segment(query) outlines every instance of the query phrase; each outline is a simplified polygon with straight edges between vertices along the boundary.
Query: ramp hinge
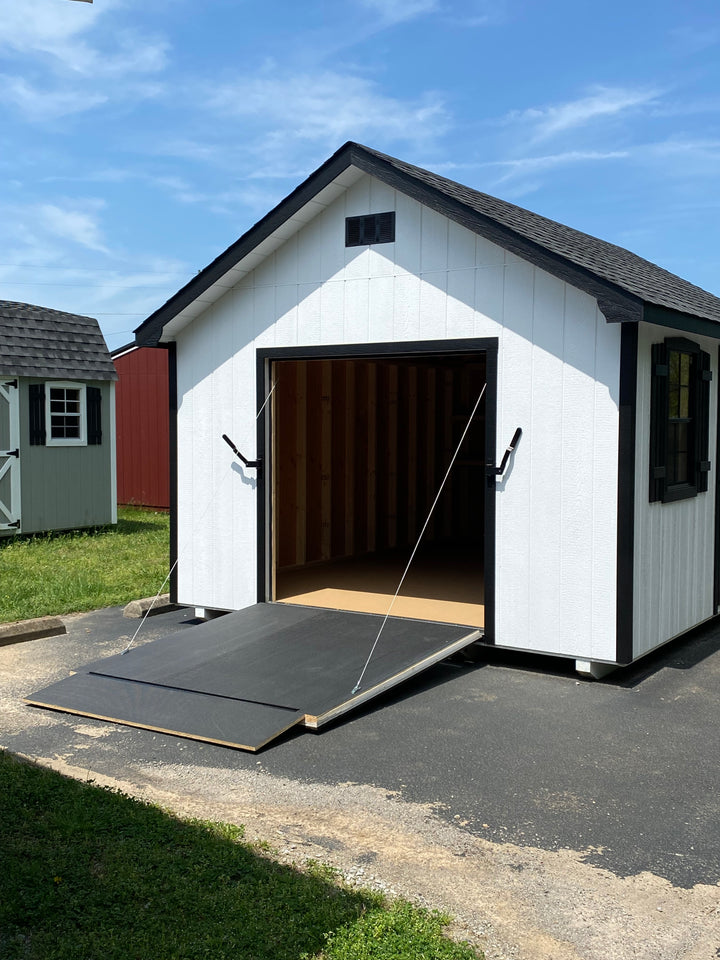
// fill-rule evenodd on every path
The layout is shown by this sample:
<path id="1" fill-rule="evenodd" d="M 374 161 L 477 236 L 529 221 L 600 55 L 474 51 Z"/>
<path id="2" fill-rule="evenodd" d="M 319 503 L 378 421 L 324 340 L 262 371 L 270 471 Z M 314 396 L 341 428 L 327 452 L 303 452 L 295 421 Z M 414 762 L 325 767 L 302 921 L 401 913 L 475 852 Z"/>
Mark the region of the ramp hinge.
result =
<path id="1" fill-rule="evenodd" d="M 2 456 L 19 458 L 19 448 L 13 449 L 15 450 L 0 451 L 0 455 Z"/>

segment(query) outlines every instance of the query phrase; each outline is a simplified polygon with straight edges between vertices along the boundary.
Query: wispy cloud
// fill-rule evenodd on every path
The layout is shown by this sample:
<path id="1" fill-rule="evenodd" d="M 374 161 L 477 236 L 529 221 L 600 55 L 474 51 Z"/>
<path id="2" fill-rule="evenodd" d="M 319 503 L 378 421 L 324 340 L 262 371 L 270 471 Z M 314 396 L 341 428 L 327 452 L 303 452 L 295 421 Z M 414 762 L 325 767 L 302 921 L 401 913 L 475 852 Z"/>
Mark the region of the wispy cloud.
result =
<path id="1" fill-rule="evenodd" d="M 107 77 L 160 71 L 166 64 L 167 43 L 163 40 L 144 37 L 136 31 L 115 26 L 107 34 L 100 29 L 110 13 L 121 5 L 118 0 L 103 0 L 102 4 L 82 8 L 70 3 L 60 3 L 55 0 L 35 0 L 30 4 L 18 4 L 10 0 L 0 0 L 0 18 L 4 26 L 0 36 L 0 49 L 10 54 L 31 55 L 67 73 Z"/>
<path id="2" fill-rule="evenodd" d="M 20 63 L 21 71 L 6 70 L 0 81 L 0 99 L 16 108 L 23 118 L 35 122 L 76 114 L 96 108 L 112 100 L 130 98 L 137 100 L 156 95 L 159 89 L 155 78 L 167 65 L 168 45 L 163 39 L 141 35 L 137 30 L 125 27 L 111 15 L 122 6 L 120 0 L 103 0 L 102 4 L 87 6 L 55 0 L 35 0 L 30 4 L 18 4 L 10 0 L 0 0 L 0 52 L 6 64 Z"/>
<path id="3" fill-rule="evenodd" d="M 0 206 L 0 247 L 4 252 L 0 258 L 0 298 L 34 303 L 97 317 L 110 347 L 119 346 L 131 339 L 132 331 L 147 315 L 189 279 L 191 271 L 187 264 L 170 257 L 158 257 L 136 248 L 128 253 L 109 247 L 102 233 L 99 216 L 102 205 L 89 199 L 83 204 L 57 203 Z"/>
<path id="4" fill-rule="evenodd" d="M 361 0 L 362 5 L 378 15 L 382 24 L 391 25 L 411 20 L 419 16 L 435 12 L 440 8 L 439 0 Z"/>
<path id="5" fill-rule="evenodd" d="M 557 154 L 525 157 L 517 159 L 501 160 L 490 162 L 484 166 L 500 168 L 503 172 L 497 183 L 519 176 L 533 175 L 563 167 L 572 166 L 583 163 L 622 159 L 627 159 L 630 154 L 628 150 L 607 152 L 574 150 Z"/>
<path id="6" fill-rule="evenodd" d="M 38 229 L 49 233 L 54 236 L 97 252 L 108 253 L 108 249 L 102 239 L 100 226 L 97 218 L 91 210 L 67 206 L 62 207 L 56 204 L 39 204 L 34 208 L 35 220 Z M 93 202 L 92 207 L 97 208 L 98 204 Z"/>
<path id="7" fill-rule="evenodd" d="M 699 23 L 682 25 L 670 31 L 669 36 L 670 42 L 681 55 L 690 55 L 698 53 L 720 43 L 720 28 L 715 17 L 713 20 L 701 26 Z"/>
<path id="8" fill-rule="evenodd" d="M 4 75 L 0 75 L 0 101 L 16 108 L 26 120 L 39 121 L 67 116 L 89 110 L 106 102 L 108 98 L 105 94 L 77 86 L 64 89 L 50 89 L 29 84 L 24 78 Z"/>
<path id="9" fill-rule="evenodd" d="M 535 107 L 520 111 L 513 111 L 504 118 L 504 123 L 529 127 L 534 141 L 541 141 L 587 125 L 594 121 L 617 116 L 658 102 L 660 90 L 649 88 L 630 88 L 598 86 L 583 97 L 563 103 L 539 108 Z"/>
<path id="10" fill-rule="evenodd" d="M 262 76 L 247 76 L 208 92 L 207 107 L 226 117 L 242 117 L 256 122 L 267 145 L 279 145 L 294 141 L 309 141 L 322 146 L 339 146 L 344 140 L 380 137 L 417 142 L 439 133 L 449 119 L 440 95 L 430 92 L 413 101 L 405 101 L 385 95 L 373 81 L 363 77 L 330 71 L 290 76 L 273 72 Z"/>

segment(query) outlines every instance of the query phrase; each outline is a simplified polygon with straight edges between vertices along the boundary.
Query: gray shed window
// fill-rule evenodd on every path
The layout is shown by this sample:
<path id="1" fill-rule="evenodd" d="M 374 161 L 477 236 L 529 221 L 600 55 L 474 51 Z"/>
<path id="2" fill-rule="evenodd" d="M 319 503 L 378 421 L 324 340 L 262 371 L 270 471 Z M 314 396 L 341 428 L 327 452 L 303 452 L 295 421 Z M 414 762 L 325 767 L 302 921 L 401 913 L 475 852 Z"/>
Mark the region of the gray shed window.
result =
<path id="1" fill-rule="evenodd" d="M 46 446 L 74 446 L 97 445 L 102 443 L 102 426 L 101 406 L 102 396 L 100 388 L 76 382 L 49 381 L 43 384 L 30 384 L 29 391 L 30 444 Z"/>
<path id="2" fill-rule="evenodd" d="M 71 443 L 84 444 L 86 436 L 85 399 L 85 387 L 80 385 L 63 384 L 50 386 L 48 391 L 49 409 L 49 431 L 48 444 L 58 444 Z"/>

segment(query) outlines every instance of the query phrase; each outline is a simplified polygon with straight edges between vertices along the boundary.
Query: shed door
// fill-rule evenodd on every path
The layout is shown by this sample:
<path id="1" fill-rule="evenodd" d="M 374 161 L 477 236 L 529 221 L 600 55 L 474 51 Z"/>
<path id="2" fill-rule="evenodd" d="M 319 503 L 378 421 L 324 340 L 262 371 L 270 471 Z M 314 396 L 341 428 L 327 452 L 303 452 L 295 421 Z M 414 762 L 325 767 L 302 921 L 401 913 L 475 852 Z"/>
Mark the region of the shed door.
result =
<path id="1" fill-rule="evenodd" d="M 0 380 L 0 531 L 13 530 L 20 532 L 20 484 L 19 389 L 17 380 Z"/>

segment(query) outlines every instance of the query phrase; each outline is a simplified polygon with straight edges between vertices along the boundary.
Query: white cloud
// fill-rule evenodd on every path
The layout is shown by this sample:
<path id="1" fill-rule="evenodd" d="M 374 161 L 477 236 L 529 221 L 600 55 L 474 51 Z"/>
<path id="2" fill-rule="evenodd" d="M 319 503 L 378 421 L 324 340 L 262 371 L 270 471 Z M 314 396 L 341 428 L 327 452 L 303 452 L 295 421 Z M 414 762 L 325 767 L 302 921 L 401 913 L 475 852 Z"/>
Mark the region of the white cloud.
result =
<path id="1" fill-rule="evenodd" d="M 30 3 L 17 3 L 12 0 L 0 0 L 0 54 L 7 65 L 0 81 L 0 100 L 17 108 L 25 119 L 37 122 L 79 113 L 95 108 L 111 100 L 130 98 L 134 101 L 156 95 L 159 90 L 158 81 L 148 82 L 147 77 L 155 77 L 166 67 L 168 45 L 164 40 L 140 35 L 136 30 L 123 27 L 111 14 L 122 6 L 121 0 L 107 0 L 88 6 L 61 0 L 34 0 Z"/>
<path id="2" fill-rule="evenodd" d="M 155 257 L 134 249 L 129 255 L 107 250 L 101 240 L 98 227 L 89 213 L 37 204 L 29 207 L 13 206 L 0 207 L 0 248 L 5 251 L 0 259 L 0 298 L 32 303 L 98 318 L 110 349 L 130 341 L 134 328 L 190 278 L 191 272 L 188 265 L 172 258 Z"/>
<path id="3" fill-rule="evenodd" d="M 64 209 L 54 204 L 41 204 L 37 210 L 42 224 L 49 232 L 62 239 L 66 239 L 77 244 L 99 252 L 108 252 L 107 248 L 101 239 L 100 229 L 96 219 L 89 214 L 79 210 Z"/>
<path id="4" fill-rule="evenodd" d="M 436 12 L 439 8 L 438 0 L 362 0 L 363 5 L 379 15 L 381 19 L 382 24 L 387 25 L 404 22 L 426 14 Z"/>
<path id="5" fill-rule="evenodd" d="M 214 89 L 207 94 L 207 106 L 223 116 L 253 119 L 268 132 L 259 134 L 267 146 L 279 149 L 292 140 L 307 141 L 334 149 L 347 139 L 380 138 L 420 141 L 438 133 L 446 124 L 447 116 L 443 102 L 437 94 L 427 93 L 414 102 L 406 102 L 384 95 L 372 81 L 362 77 L 327 71 L 322 73 L 291 76 L 250 76 Z"/>
<path id="6" fill-rule="evenodd" d="M 627 151 L 586 151 L 576 150 L 551 155 L 539 156 L 497 161 L 487 164 L 489 166 L 504 168 L 506 171 L 498 182 L 502 182 L 516 176 L 524 176 L 580 163 L 593 162 L 628 158 L 631 154 Z"/>
<path id="7" fill-rule="evenodd" d="M 637 108 L 655 104 L 659 95 L 659 90 L 644 88 L 634 90 L 626 88 L 598 86 L 586 96 L 561 104 L 512 112 L 505 117 L 505 123 L 526 125 L 531 127 L 533 131 L 532 136 L 535 141 L 544 140 L 590 123 L 601 118 L 613 117 Z"/>
<path id="8" fill-rule="evenodd" d="M 106 102 L 108 98 L 105 94 L 91 90 L 86 87 L 74 86 L 68 89 L 49 90 L 31 86 L 23 78 L 0 75 L 0 100 L 17 108 L 26 120 L 39 121 L 66 116 L 85 111 Z"/>
<path id="9" fill-rule="evenodd" d="M 167 44 L 163 41 L 147 39 L 130 30 L 113 28 L 107 35 L 107 42 L 103 42 L 103 20 L 112 10 L 120 5 L 118 0 L 106 0 L 91 7 L 79 7 L 75 4 L 56 0 L 35 0 L 31 3 L 20 4 L 9 0 L 0 0 L 0 18 L 3 28 L 0 38 L 0 50 L 24 56 L 33 55 L 40 61 L 66 73 L 97 77 L 112 77 L 160 71 L 166 65 Z M 94 45 L 87 38 L 87 34 L 93 34 Z"/>

